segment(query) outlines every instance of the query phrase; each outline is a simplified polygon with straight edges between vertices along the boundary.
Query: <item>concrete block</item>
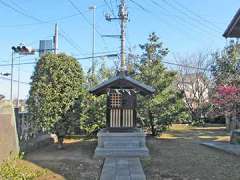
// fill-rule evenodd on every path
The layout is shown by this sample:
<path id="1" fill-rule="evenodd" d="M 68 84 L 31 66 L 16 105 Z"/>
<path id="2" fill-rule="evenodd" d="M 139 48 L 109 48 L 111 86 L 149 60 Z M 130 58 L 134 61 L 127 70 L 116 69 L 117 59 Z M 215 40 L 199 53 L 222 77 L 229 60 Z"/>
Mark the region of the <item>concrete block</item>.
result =
<path id="1" fill-rule="evenodd" d="M 236 130 L 232 130 L 231 132 L 230 143 L 233 144 L 240 144 L 240 129 Z"/>
<path id="2" fill-rule="evenodd" d="M 130 177 L 131 176 L 116 176 L 116 180 L 131 180 Z"/>

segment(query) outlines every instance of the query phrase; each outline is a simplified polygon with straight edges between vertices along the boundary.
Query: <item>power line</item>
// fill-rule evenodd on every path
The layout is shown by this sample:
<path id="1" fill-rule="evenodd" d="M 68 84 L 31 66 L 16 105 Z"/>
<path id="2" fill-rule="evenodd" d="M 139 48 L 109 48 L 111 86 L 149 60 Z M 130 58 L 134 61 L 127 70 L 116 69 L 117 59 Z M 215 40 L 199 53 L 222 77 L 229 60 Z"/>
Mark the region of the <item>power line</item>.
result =
<path id="1" fill-rule="evenodd" d="M 221 33 L 217 30 L 212 28 L 213 27 L 208 27 L 207 29 L 203 29 L 207 26 L 208 26 L 207 24 L 203 23 L 197 19 L 189 15 L 189 14 L 182 10 L 178 8 L 178 7 L 166 0 L 161 0 L 170 7 L 174 9 L 179 12 L 185 16 L 190 20 L 196 24 L 194 25 L 200 27 L 203 31 L 210 30 L 215 31 L 213 32 Z M 151 1 L 155 1 L 155 2 L 157 1 L 153 0 Z M 157 4 L 159 5 L 158 2 Z M 182 17 L 181 19 L 183 19 Z M 202 25 L 199 25 L 200 24 Z"/>
<path id="2" fill-rule="evenodd" d="M 17 63 L 13 64 L 14 66 L 19 65 L 25 65 L 36 64 L 36 62 L 26 62 L 22 63 Z M 0 64 L 0 67 L 9 66 L 13 65 L 11 64 Z"/>
<path id="3" fill-rule="evenodd" d="M 79 13 L 82 17 L 87 23 L 88 24 L 91 26 L 92 26 L 91 22 L 89 22 L 89 21 L 85 15 L 84 14 L 72 0 L 67 0 L 76 11 L 79 12 Z M 102 34 L 98 31 L 99 30 L 95 28 L 95 30 L 102 40 L 106 47 L 106 43 L 103 37 L 102 38 Z"/>
<path id="4" fill-rule="evenodd" d="M 84 12 L 83 14 L 82 12 L 76 5 L 72 0 L 67 0 L 72 6 L 75 10 L 79 12 L 79 13 L 86 22 L 91 26 L 92 26 L 91 22 L 89 22 L 89 21 L 85 15 L 84 16 Z M 95 30 L 100 36 L 101 38 L 102 36 L 102 35 L 96 28 Z"/>
<path id="5" fill-rule="evenodd" d="M 42 23 L 43 22 L 45 21 L 43 21 L 38 18 L 28 14 L 23 11 L 22 11 L 18 9 L 13 6 L 12 6 L 4 1 L 2 0 L 0 0 L 0 3 L 4 6 L 10 9 L 11 9 L 19 14 L 20 14 L 31 19 Z"/>
<path id="6" fill-rule="evenodd" d="M 104 2 L 108 8 L 111 12 L 111 13 L 115 18 L 115 13 L 113 9 L 112 4 L 109 4 L 107 0 L 104 0 Z M 111 1 L 110 0 L 110 2 L 111 2 Z"/>
<path id="7" fill-rule="evenodd" d="M 207 23 L 211 26 L 217 29 L 217 30 L 222 29 L 220 28 L 214 24 L 214 22 L 207 20 L 209 19 L 204 18 L 195 12 L 186 7 L 182 4 L 179 2 L 175 0 L 174 0 L 176 4 L 182 8 L 183 9 L 187 11 L 199 19 Z"/>
<path id="8" fill-rule="evenodd" d="M 0 25 L 0 28 L 13 28 L 18 27 L 33 26 L 38 25 L 51 23 L 55 23 L 56 21 L 60 21 L 72 18 L 73 17 L 79 16 L 79 13 L 75 14 L 74 14 L 66 16 L 61 17 L 54 19 L 49 20 L 44 22 L 35 23 L 23 24 L 7 25 Z"/>
<path id="9" fill-rule="evenodd" d="M 30 65 L 38 63 L 35 61 L 31 61 L 33 62 L 26 62 L 13 64 L 14 66 L 23 65 Z M 113 57 L 118 55 L 116 54 L 106 54 L 104 55 L 94 56 L 94 58 L 98 58 L 109 57 Z M 93 56 L 90 56 L 86 57 L 75 57 L 75 59 L 80 60 L 85 60 L 93 58 L 91 57 Z M 0 67 L 9 66 L 13 65 L 11 64 L 0 64 Z"/>
<path id="10" fill-rule="evenodd" d="M 166 24 L 166 26 L 170 26 L 174 27 L 171 29 L 178 33 L 178 30 L 177 32 L 176 27 L 185 34 L 188 29 L 184 29 L 184 30 L 175 25 L 171 24 L 172 21 L 167 21 L 163 18 L 159 16 L 158 17 L 150 11 L 148 9 L 139 7 L 140 6 L 136 6 L 145 12 L 149 14 L 153 15 L 154 18 L 157 18 L 158 22 L 160 19 L 161 21 L 162 22 Z M 161 6 L 155 1 L 150 0 L 153 4 L 161 8 L 162 10 L 163 8 L 163 12 L 162 14 L 168 17 L 170 15 L 166 14 L 165 15 L 165 11 L 167 11 L 167 9 L 166 9 Z M 190 36 L 183 36 L 190 39 L 188 40 L 191 40 L 195 42 L 195 41 L 192 39 L 196 37 L 190 38 L 188 37 Z M 184 22 L 180 21 L 178 22 L 182 23 Z M 183 24 L 184 26 L 187 24 Z M 135 2 L 134 4 L 136 5 Z M 142 4 L 141 6 L 143 7 Z M 188 23 L 187 25 L 189 25 Z"/>
<path id="11" fill-rule="evenodd" d="M 151 13 L 151 11 L 150 11 L 143 6 L 139 3 L 133 0 L 130 0 L 130 2 L 131 2 L 137 6 L 144 11 L 148 13 Z"/>
<path id="12" fill-rule="evenodd" d="M 71 46 L 78 51 L 82 52 L 81 51 L 81 50 L 80 46 L 76 43 L 75 42 L 72 38 L 67 35 L 66 34 L 62 29 L 59 34 L 61 36 L 62 36 L 65 41 Z"/>
<path id="13" fill-rule="evenodd" d="M 22 11 L 14 7 L 7 3 L 2 0 L 0 0 L 0 3 L 9 8 L 20 14 L 24 15 L 24 16 L 32 19 L 40 23 L 46 23 L 46 21 L 43 21 L 40 19 L 31 15 L 29 15 Z M 62 32 L 66 35 L 64 35 L 66 40 L 67 39 L 69 40 L 67 41 L 71 44 L 73 43 L 75 44 L 71 46 L 74 46 L 75 48 L 78 47 L 80 47 L 72 40 L 73 39 L 65 36 L 67 36 L 65 32 Z M 83 14 L 81 13 L 80 13 L 81 15 Z M 78 48 L 76 49 L 80 50 Z"/>
<path id="14" fill-rule="evenodd" d="M 112 51 L 107 51 L 97 52 L 94 54 L 99 55 L 103 55 L 104 57 L 104 54 L 118 53 L 118 51 L 114 50 Z M 26 61 L 24 62 L 29 62 L 31 59 L 31 61 L 34 60 L 38 60 L 35 58 L 29 58 L 25 59 L 25 58 L 21 60 L 21 62 Z M 91 53 L 90 53 L 83 53 L 85 54 L 80 54 L 86 56 L 91 55 Z M 17 56 L 14 58 L 21 58 L 26 56 Z M 6 60 L 10 58 L 0 58 L 0 60 L 3 59 L 5 59 Z M 75 57 L 79 55 L 75 54 L 74 57 L 75 55 Z M 1 61 L 4 62 L 8 62 L 6 61 Z"/>
<path id="15" fill-rule="evenodd" d="M 13 78 L 13 82 L 18 82 L 22 84 L 29 85 L 30 85 L 30 83 L 22 81 L 14 80 Z M 0 75 L 0 79 L 4 80 L 11 81 L 11 79 L 5 77 L 1 77 Z"/>
<path id="16" fill-rule="evenodd" d="M 182 67 L 193 69 L 196 69 L 206 71 L 211 71 L 210 69 L 206 68 L 197 67 L 183 64 L 177 63 L 166 61 L 160 61 L 165 64 L 173 65 L 177 66 Z M 95 58 L 99 58 L 108 56 L 109 57 L 113 56 L 111 57 L 113 57 L 117 54 L 108 54 L 110 55 L 105 55 L 95 56 Z M 27 62 L 25 63 L 21 63 L 20 64 L 18 63 L 13 65 L 25 65 L 32 64 L 36 64 L 36 62 Z M 90 59 L 93 57 L 91 56 L 87 57 L 83 57 L 75 58 L 78 60 L 85 60 Z M 11 66 L 11 64 L 0 64 L 0 66 Z"/>
<path id="17" fill-rule="evenodd" d="M 219 37 L 216 34 L 211 31 L 208 31 L 209 29 L 208 30 L 204 29 L 204 26 L 200 26 L 195 20 L 193 24 L 192 21 L 187 22 L 186 19 L 180 16 L 175 15 L 174 17 L 176 17 L 175 20 L 179 20 L 180 21 L 177 21 L 185 26 L 189 26 L 196 31 L 209 35 L 210 38 L 212 38 L 212 36 Z M 159 4 L 160 3 L 155 0 L 150 0 L 154 5 L 162 9 L 164 14 L 167 11 L 169 10 Z M 163 0 L 161 0 L 165 2 L 165 4 L 172 8 L 174 8 L 176 11 L 176 8 L 171 4 L 170 3 Z M 180 12 L 180 13 L 185 15 L 186 16 L 185 12 Z M 191 16 L 187 15 L 188 18 L 191 19 Z M 208 34 L 211 33 L 212 33 L 212 35 Z M 166 16 L 170 16 L 168 15 L 166 14 Z M 177 9 L 178 11 L 180 10 L 178 9 Z"/>
<path id="18" fill-rule="evenodd" d="M 104 55 L 94 56 L 94 58 L 98 58 L 107 57 L 115 57 L 119 54 L 107 54 L 109 55 Z M 91 56 L 87 57 L 79 58 L 75 58 L 78 60 L 90 59 L 93 57 Z"/>
<path id="19" fill-rule="evenodd" d="M 212 71 L 210 69 L 198 67 L 188 65 L 176 63 L 165 61 L 161 61 L 161 62 L 166 64 L 173 65 L 177 66 L 182 67 L 193 69 L 196 69 L 206 71 Z"/>

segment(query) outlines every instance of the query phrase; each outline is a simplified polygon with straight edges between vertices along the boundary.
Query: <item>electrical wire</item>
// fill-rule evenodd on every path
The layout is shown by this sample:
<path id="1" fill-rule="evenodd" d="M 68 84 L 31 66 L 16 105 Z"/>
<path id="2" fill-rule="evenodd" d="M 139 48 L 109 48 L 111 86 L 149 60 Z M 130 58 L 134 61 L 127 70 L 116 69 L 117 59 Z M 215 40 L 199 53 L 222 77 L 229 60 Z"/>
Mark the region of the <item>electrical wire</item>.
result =
<path id="1" fill-rule="evenodd" d="M 218 31 L 220 30 L 221 32 L 221 28 L 216 25 L 215 24 L 214 22 L 210 21 L 207 19 L 201 16 L 195 12 L 186 7 L 178 1 L 176 0 L 174 0 L 175 4 L 176 4 L 184 10 L 188 12 L 199 19 L 205 22 L 216 29 Z"/>
<path id="2" fill-rule="evenodd" d="M 18 9 L 4 1 L 5 0 L 0 0 L 0 3 L 4 6 L 10 9 L 11 9 L 17 13 L 29 18 L 36 21 L 42 23 L 46 21 L 43 21 L 38 18 L 28 14 L 23 11 Z"/>
<path id="3" fill-rule="evenodd" d="M 198 27 L 203 31 L 207 32 L 211 32 L 212 34 L 212 35 L 216 36 L 216 34 L 214 33 L 218 32 L 216 33 L 221 33 L 221 32 L 217 30 L 210 27 L 207 28 L 208 25 L 191 16 L 187 13 L 185 13 L 187 12 L 180 9 L 169 1 L 165 0 L 162 0 L 162 2 L 163 2 L 170 7 L 174 9 L 186 17 L 187 17 L 188 20 L 191 20 L 191 24 L 190 21 L 188 23 L 192 25 L 194 27 Z M 176 16 L 182 19 L 183 21 L 187 21 L 185 19 L 180 17 L 181 16 Z M 155 3 L 159 5 L 157 6 L 160 6 L 159 3 Z M 157 1 L 153 0 L 151 1 L 155 1 L 155 2 Z M 194 22 L 194 26 L 193 24 Z"/>
<path id="4" fill-rule="evenodd" d="M 82 17 L 87 23 L 88 24 L 92 27 L 92 23 L 90 22 L 89 21 L 87 18 L 78 7 L 72 0 L 67 0 L 76 11 L 79 12 L 79 13 Z M 99 32 L 97 28 L 95 28 L 95 30 L 102 40 L 105 46 L 106 46 L 106 42 L 105 42 L 104 38 L 103 38 L 101 33 Z M 108 49 L 106 47 L 104 48 Z"/>
<path id="5" fill-rule="evenodd" d="M 18 9 L 5 2 L 2 0 L 0 0 L 0 3 L 5 6 L 11 9 L 20 14 L 24 15 L 24 16 L 32 19 L 38 22 L 39 23 L 46 23 L 46 21 L 44 21 L 38 18 L 31 15 L 25 13 L 25 12 Z M 66 36 L 66 32 L 63 32 L 63 29 L 62 31 L 64 35 L 63 35 L 65 38 L 65 40 L 68 39 L 68 43 L 72 44 L 72 47 L 76 47 L 74 48 L 79 47 L 77 43 L 75 43 L 75 41 L 67 35 Z M 80 11 L 79 10 L 80 15 L 82 15 L 84 14 Z M 80 50 L 78 48 L 76 49 Z"/>
<path id="6" fill-rule="evenodd" d="M 12 81 L 14 82 L 18 82 L 22 84 L 29 85 L 30 85 L 30 83 L 22 81 L 19 81 L 14 79 Z M 0 76 L 0 79 L 3 80 L 11 81 L 11 79 L 4 77 Z"/>
<path id="7" fill-rule="evenodd" d="M 192 69 L 196 69 L 204 71 L 211 71 L 211 69 L 204 68 L 192 66 L 183 64 L 177 63 L 166 61 L 161 61 L 162 63 L 176 66 L 188 68 Z M 36 62 L 30 62 L 26 63 L 21 63 L 20 64 L 18 63 L 13 65 L 21 65 L 32 64 L 36 64 Z M 89 57 L 75 58 L 78 60 L 82 60 L 89 59 L 93 58 L 90 56 Z M 95 56 L 95 58 L 96 58 L 106 57 L 108 55 L 103 55 L 99 56 Z M 11 66 L 11 64 L 0 64 L 0 66 Z M 112 54 L 113 57 L 116 54 Z"/>
<path id="8" fill-rule="evenodd" d="M 32 26 L 46 24 L 55 23 L 57 21 L 63 21 L 69 19 L 73 17 L 79 16 L 79 13 L 75 14 L 74 14 L 66 16 L 61 17 L 54 19 L 49 20 L 44 22 L 35 23 L 23 24 L 7 25 L 0 25 L 0 28 L 10 28 L 21 27 Z"/>
<path id="9" fill-rule="evenodd" d="M 81 50 L 80 46 L 76 43 L 75 42 L 71 37 L 66 34 L 66 31 L 65 33 L 62 29 L 59 33 L 60 36 L 71 46 L 78 51 L 81 52 Z"/>
<path id="10" fill-rule="evenodd" d="M 38 63 L 36 61 L 32 61 L 32 62 L 15 63 L 13 64 L 14 66 L 23 65 L 30 65 Z M 95 58 L 110 57 L 112 57 L 117 56 L 116 52 L 115 54 L 107 54 L 96 56 L 93 57 Z M 80 60 L 85 60 L 93 58 L 91 57 L 93 56 L 90 56 L 86 57 L 75 57 L 75 59 Z M 9 66 L 13 65 L 10 63 L 7 64 L 0 64 L 0 67 Z"/>
<path id="11" fill-rule="evenodd" d="M 104 2 L 110 11 L 113 17 L 114 16 L 115 18 L 115 12 L 114 12 L 112 4 L 109 4 L 107 0 L 104 0 Z"/>
<path id="12" fill-rule="evenodd" d="M 207 34 L 209 37 L 213 39 L 213 36 L 218 37 L 216 34 L 211 31 L 208 31 L 201 26 L 198 25 L 200 24 L 194 24 L 191 22 L 187 22 L 186 19 L 180 16 L 174 15 L 176 21 L 177 19 L 179 23 L 183 24 L 183 27 L 188 26 L 189 26 L 196 31 L 200 32 L 201 33 Z M 170 15 L 165 13 L 168 12 L 168 9 L 167 9 L 159 4 L 160 3 L 154 0 L 150 0 L 152 4 L 153 4 L 159 8 L 160 8 L 164 11 L 161 13 L 167 16 L 168 16 Z M 162 21 L 169 25 L 172 25 L 168 22 L 170 21 L 164 21 L 164 19 L 162 19 Z M 179 26 L 174 26 L 173 30 L 175 30 L 176 27 L 179 28 Z M 185 29 L 186 32 L 189 29 Z M 210 33 L 213 33 L 211 36 Z M 188 39 L 192 40 L 191 38 Z M 150 13 L 152 12 L 147 12 Z M 167 3 L 169 3 L 168 1 Z M 171 20 L 170 22 L 172 22 Z M 195 21 L 194 23 L 196 23 Z M 191 32 L 190 30 L 189 32 Z M 155 18 L 155 15 L 154 16 Z"/>
<path id="13" fill-rule="evenodd" d="M 143 6 L 139 3 L 133 0 L 130 0 L 130 2 L 131 2 L 137 6 L 144 11 L 148 13 L 151 13 L 151 11 L 150 11 Z"/>
<path id="14" fill-rule="evenodd" d="M 172 24 L 171 25 L 172 21 L 168 21 L 160 16 L 156 16 L 152 11 L 146 10 L 146 8 L 143 8 L 145 9 L 138 7 L 140 6 L 136 6 L 140 9 L 144 11 L 144 12 L 149 14 L 153 16 L 152 17 L 156 19 L 157 20 L 163 22 L 161 23 L 166 25 L 166 27 L 167 27 L 171 26 L 173 31 L 176 31 L 174 32 L 179 33 L 180 30 L 183 34 L 187 34 L 186 33 L 187 30 L 189 35 L 190 34 L 191 36 L 191 31 L 188 31 L 188 29 L 182 29 L 178 26 Z M 184 37 L 189 39 L 190 40 L 195 42 L 198 39 L 194 40 L 197 37 L 193 37 L 193 35 L 191 39 L 189 36 L 184 36 Z M 169 16 L 169 15 L 165 13 L 166 9 L 163 9 L 163 10 L 162 14 L 168 16 Z M 183 27 L 187 25 L 190 25 L 188 24 L 184 24 L 181 22 L 183 21 L 179 21 L 179 23 L 183 24 L 183 25 Z M 155 2 L 154 2 L 151 0 L 150 1 L 155 5 L 156 5 Z M 160 8 L 162 8 L 161 5 Z M 178 30 L 176 29 L 177 27 L 178 29 Z M 135 2 L 134 4 L 136 5 Z"/>

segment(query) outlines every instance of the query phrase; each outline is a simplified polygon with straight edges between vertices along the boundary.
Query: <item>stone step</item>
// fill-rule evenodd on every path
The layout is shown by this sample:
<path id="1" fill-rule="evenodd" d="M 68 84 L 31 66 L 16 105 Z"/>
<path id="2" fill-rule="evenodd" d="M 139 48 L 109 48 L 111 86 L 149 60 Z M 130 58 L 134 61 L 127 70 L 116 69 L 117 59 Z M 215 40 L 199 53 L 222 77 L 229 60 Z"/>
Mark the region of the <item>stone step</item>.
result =
<path id="1" fill-rule="evenodd" d="M 109 137 L 105 138 L 101 138 L 104 140 L 111 141 L 139 141 L 143 139 L 144 138 L 132 137 Z"/>
<path id="2" fill-rule="evenodd" d="M 103 148 L 97 147 L 95 151 L 95 157 L 147 157 L 149 156 L 149 152 L 147 148 L 146 147 L 136 148 Z"/>
<path id="3" fill-rule="evenodd" d="M 113 147 L 118 148 L 122 148 L 120 147 L 125 148 L 135 148 L 140 147 L 140 142 L 138 141 L 107 141 L 105 142 L 104 143 L 104 148 L 115 148 Z"/>
<path id="4" fill-rule="evenodd" d="M 133 157 L 132 159 L 131 157 L 127 158 L 126 157 L 116 158 L 110 157 L 105 159 L 101 174 L 100 180 L 121 180 L 119 179 L 128 180 L 146 180 L 146 177 L 144 173 L 143 169 L 141 165 L 140 159 L 138 158 Z"/>

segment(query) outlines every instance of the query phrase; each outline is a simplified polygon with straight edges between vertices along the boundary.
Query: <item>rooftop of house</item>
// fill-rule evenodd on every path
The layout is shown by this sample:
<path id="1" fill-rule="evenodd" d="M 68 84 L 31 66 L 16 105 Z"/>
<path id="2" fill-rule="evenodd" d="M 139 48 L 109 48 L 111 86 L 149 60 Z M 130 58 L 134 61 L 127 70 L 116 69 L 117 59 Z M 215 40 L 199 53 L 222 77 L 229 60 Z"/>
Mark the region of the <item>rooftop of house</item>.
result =
<path id="1" fill-rule="evenodd" d="M 223 35 L 226 38 L 239 38 L 240 36 L 240 7 L 239 9 L 233 18 L 225 31 Z"/>
<path id="2" fill-rule="evenodd" d="M 4 99 L 5 97 L 5 96 L 0 94 L 0 100 Z"/>

